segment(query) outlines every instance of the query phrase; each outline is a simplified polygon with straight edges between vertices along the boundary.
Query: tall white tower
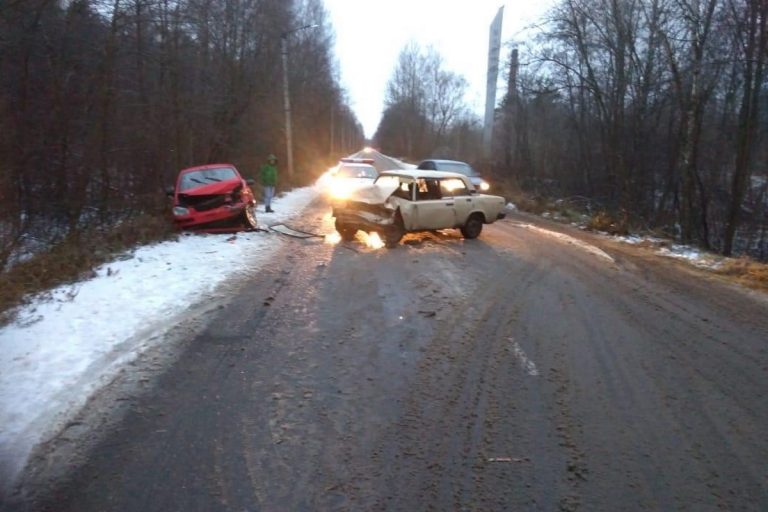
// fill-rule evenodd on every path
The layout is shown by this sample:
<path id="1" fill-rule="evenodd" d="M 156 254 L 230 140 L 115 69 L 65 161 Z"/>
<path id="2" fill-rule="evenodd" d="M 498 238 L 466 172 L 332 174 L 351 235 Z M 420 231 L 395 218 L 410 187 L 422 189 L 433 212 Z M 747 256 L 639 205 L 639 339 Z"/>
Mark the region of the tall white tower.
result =
<path id="1" fill-rule="evenodd" d="M 493 134 L 494 116 L 496 101 L 496 94 L 501 43 L 501 32 L 504 6 L 501 6 L 490 26 L 487 78 L 486 103 L 483 136 L 483 154 L 485 158 L 491 157 Z"/>

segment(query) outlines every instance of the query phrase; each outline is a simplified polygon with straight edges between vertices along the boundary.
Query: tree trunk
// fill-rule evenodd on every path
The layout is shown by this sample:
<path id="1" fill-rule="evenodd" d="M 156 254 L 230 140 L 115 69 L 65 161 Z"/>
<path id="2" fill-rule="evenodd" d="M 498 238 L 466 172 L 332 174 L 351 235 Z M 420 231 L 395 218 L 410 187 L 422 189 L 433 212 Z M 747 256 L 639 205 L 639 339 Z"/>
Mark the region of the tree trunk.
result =
<path id="1" fill-rule="evenodd" d="M 728 210 L 724 237 L 723 254 L 727 256 L 732 255 L 735 236 L 740 220 L 740 212 L 750 178 L 750 166 L 757 133 L 760 94 L 762 85 L 767 46 L 766 18 L 768 14 L 768 3 L 764 0 L 748 0 L 749 7 L 745 54 L 745 72 L 736 144 L 736 153 L 735 166 L 731 186 L 731 198 Z"/>

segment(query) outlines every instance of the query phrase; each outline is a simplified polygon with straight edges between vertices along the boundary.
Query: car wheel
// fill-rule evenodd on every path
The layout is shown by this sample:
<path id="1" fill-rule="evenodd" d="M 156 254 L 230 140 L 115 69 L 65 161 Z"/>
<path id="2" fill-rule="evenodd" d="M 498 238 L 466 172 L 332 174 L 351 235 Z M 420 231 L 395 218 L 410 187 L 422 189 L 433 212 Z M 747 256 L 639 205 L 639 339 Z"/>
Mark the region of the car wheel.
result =
<path id="1" fill-rule="evenodd" d="M 357 230 L 356 228 L 340 223 L 338 220 L 335 223 L 335 227 L 337 231 L 340 235 L 343 241 L 348 242 L 354 240 Z"/>
<path id="2" fill-rule="evenodd" d="M 246 229 L 257 229 L 258 226 L 257 221 L 255 210 L 253 205 L 247 205 L 243 211 L 243 215 L 242 219 Z"/>
<path id="3" fill-rule="evenodd" d="M 398 229 L 392 229 L 394 230 L 387 231 L 384 235 L 384 240 L 386 248 L 393 248 L 397 246 L 402 238 L 404 233 Z"/>
<path id="4" fill-rule="evenodd" d="M 384 233 L 384 240 L 386 248 L 392 248 L 397 246 L 404 235 L 405 231 L 403 224 L 402 218 L 398 210 L 393 226 Z"/>
<path id="5" fill-rule="evenodd" d="M 467 221 L 464 226 L 460 228 L 462 235 L 467 239 L 473 239 L 478 237 L 482 231 L 483 227 L 483 222 L 482 218 L 478 215 L 474 213 Z"/>

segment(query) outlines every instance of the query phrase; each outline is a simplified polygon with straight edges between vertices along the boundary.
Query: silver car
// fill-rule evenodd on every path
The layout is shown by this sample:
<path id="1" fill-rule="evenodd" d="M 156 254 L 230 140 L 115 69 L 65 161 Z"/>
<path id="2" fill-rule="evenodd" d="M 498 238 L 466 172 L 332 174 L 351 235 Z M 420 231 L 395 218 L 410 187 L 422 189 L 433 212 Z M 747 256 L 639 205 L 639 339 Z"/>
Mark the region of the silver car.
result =
<path id="1" fill-rule="evenodd" d="M 453 160 L 435 159 L 429 159 L 422 162 L 416 167 L 421 170 L 432 170 L 458 173 L 468 177 L 474 186 L 479 190 L 483 192 L 490 190 L 490 184 L 472 167 L 467 163 Z"/>

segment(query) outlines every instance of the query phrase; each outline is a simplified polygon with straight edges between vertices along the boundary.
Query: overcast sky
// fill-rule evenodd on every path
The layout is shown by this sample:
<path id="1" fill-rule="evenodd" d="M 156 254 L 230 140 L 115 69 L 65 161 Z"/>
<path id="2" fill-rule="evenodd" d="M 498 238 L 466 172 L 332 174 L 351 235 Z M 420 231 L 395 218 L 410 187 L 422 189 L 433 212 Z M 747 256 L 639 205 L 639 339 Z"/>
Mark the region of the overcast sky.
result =
<path id="1" fill-rule="evenodd" d="M 444 57 L 446 68 L 462 75 L 468 80 L 470 89 L 467 98 L 473 108 L 481 117 L 484 109 L 489 27 L 500 6 L 504 6 L 502 44 L 513 38 L 519 38 L 523 29 L 536 21 L 554 1 L 516 0 L 504 2 L 497 0 L 324 0 L 336 32 L 336 51 L 340 64 L 342 84 L 349 94 L 353 109 L 364 127 L 367 137 L 373 137 L 382 113 L 385 87 L 394 67 L 400 51 L 411 39 L 424 47 L 431 45 Z M 506 61 L 505 49 L 502 45 L 501 62 Z"/>

